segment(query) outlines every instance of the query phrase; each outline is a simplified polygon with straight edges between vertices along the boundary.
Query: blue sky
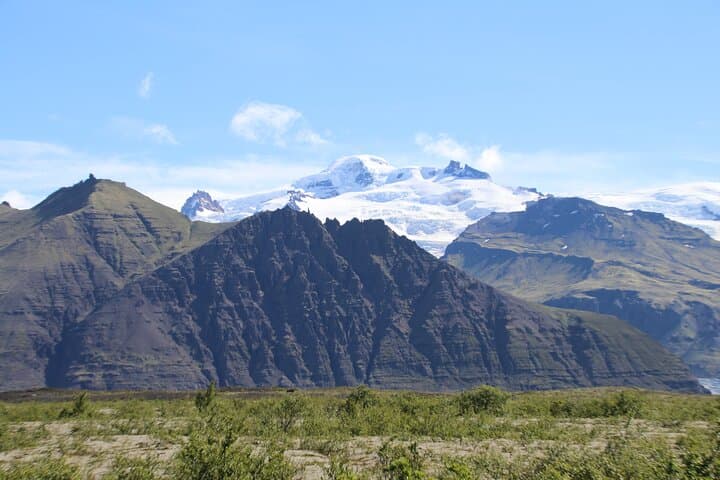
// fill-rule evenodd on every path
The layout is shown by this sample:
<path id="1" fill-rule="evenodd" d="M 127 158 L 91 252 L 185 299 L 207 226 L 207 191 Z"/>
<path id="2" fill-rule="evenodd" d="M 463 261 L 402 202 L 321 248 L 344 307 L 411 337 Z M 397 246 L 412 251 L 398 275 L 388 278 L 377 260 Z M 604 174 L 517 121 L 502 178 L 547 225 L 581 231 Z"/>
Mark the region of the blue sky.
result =
<path id="1" fill-rule="evenodd" d="M 711 1 L 665 2 L 201 2 L 45 2 L 0 0 L 0 196 L 26 207 L 58 187 L 79 180 L 90 172 L 122 181 L 175 207 L 196 187 L 231 196 L 271 188 L 322 168 L 341 155 L 375 153 L 398 165 L 420 164 L 443 165 L 452 157 L 489 170 L 499 183 L 530 186 L 557 193 L 627 189 L 695 180 L 720 180 L 720 3 Z"/>

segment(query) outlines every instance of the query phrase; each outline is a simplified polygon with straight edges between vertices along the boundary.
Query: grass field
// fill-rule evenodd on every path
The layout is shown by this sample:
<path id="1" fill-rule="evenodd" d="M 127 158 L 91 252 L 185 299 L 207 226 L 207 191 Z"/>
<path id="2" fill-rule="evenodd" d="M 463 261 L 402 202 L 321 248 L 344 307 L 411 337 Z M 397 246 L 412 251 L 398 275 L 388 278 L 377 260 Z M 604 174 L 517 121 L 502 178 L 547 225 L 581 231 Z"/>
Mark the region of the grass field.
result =
<path id="1" fill-rule="evenodd" d="M 720 478 L 720 401 L 717 397 L 614 389 L 591 389 L 510 394 L 487 386 L 459 394 L 427 394 L 357 389 L 290 391 L 284 389 L 208 391 L 195 393 L 151 392 L 90 393 L 42 391 L 0 395 L 0 479 L 156 479 L 355 479 L 691 479 Z"/>

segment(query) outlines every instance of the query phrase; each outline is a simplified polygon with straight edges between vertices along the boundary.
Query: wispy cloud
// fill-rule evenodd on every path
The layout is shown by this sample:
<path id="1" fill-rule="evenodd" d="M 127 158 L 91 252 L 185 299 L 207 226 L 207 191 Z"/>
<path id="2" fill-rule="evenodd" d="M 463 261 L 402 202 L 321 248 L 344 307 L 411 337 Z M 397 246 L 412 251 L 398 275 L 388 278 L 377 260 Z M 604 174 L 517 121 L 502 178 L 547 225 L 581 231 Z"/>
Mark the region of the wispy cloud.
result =
<path id="1" fill-rule="evenodd" d="M 8 202 L 11 207 L 15 208 L 24 209 L 32 207 L 36 202 L 32 199 L 20 192 L 16 190 L 9 190 L 0 196 L 0 202 Z"/>
<path id="2" fill-rule="evenodd" d="M 92 173 L 99 178 L 106 178 L 124 182 L 154 199 L 173 208 L 179 208 L 187 197 L 198 188 L 202 188 L 221 198 L 230 198 L 276 188 L 289 188 L 290 183 L 298 178 L 321 170 L 325 164 L 298 162 L 288 162 L 286 158 L 270 156 L 245 155 L 240 157 L 223 157 L 201 158 L 182 164 L 169 160 L 165 161 L 143 155 L 106 155 L 92 154 L 49 143 L 28 141 L 0 140 L 0 199 L 8 201 L 12 206 L 26 208 L 35 204 L 57 188 L 73 184 Z"/>
<path id="3" fill-rule="evenodd" d="M 329 142 L 316 132 L 309 129 L 302 129 L 295 134 L 295 139 L 297 142 L 312 145 L 323 145 L 329 143 Z"/>
<path id="4" fill-rule="evenodd" d="M 494 172 L 500 169 L 503 165 L 504 159 L 501 153 L 499 145 L 493 145 L 482 150 L 479 155 L 474 161 L 475 165 L 482 169 L 490 172 Z"/>
<path id="5" fill-rule="evenodd" d="M 259 143 L 270 143 L 283 147 L 291 143 L 303 144 L 316 146 L 328 143 L 322 136 L 309 127 L 302 113 L 288 106 L 255 101 L 247 104 L 234 115 L 230 123 L 230 129 L 234 134 L 247 141 Z"/>
<path id="6" fill-rule="evenodd" d="M 143 131 L 144 135 L 151 138 L 158 143 L 164 144 L 177 145 L 178 143 L 174 135 L 166 125 L 162 124 L 152 124 L 145 127 Z"/>
<path id="7" fill-rule="evenodd" d="M 447 134 L 441 133 L 434 136 L 422 132 L 415 135 L 415 143 L 428 155 L 435 157 L 467 163 L 490 172 L 494 172 L 502 168 L 504 161 L 500 151 L 500 146 L 494 145 L 487 147 L 480 147 L 472 145 L 463 145 Z"/>
<path id="8" fill-rule="evenodd" d="M 118 116 L 110 118 L 110 128 L 118 134 L 127 137 L 141 139 L 148 139 L 158 144 L 171 145 L 178 145 L 179 143 L 171 130 L 167 125 L 158 123 L 149 123 L 141 119 L 122 116 Z"/>
<path id="9" fill-rule="evenodd" d="M 67 155 L 72 151 L 68 148 L 61 145 L 51 143 L 20 140 L 0 140 L 0 154 L 4 156 L 11 157 L 16 156 L 22 158 L 30 156 L 44 155 L 49 156 L 58 156 Z"/>
<path id="10" fill-rule="evenodd" d="M 437 156 L 445 159 L 456 160 L 462 162 L 468 161 L 470 157 L 468 150 L 447 134 L 442 133 L 434 137 L 425 133 L 418 133 L 415 137 L 415 143 L 426 153 L 433 156 Z"/>
<path id="11" fill-rule="evenodd" d="M 148 72 L 142 79 L 138 87 L 138 95 L 142 98 L 150 98 L 151 92 L 153 86 L 154 76 L 153 72 Z"/>

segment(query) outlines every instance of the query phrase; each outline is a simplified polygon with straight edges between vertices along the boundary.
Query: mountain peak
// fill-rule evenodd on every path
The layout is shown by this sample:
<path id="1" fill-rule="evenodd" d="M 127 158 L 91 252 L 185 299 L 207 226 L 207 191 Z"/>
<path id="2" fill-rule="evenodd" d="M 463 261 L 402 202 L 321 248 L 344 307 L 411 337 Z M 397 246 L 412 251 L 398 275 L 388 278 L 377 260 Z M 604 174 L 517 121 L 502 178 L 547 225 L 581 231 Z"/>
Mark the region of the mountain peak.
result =
<path id="1" fill-rule="evenodd" d="M 381 157 L 368 154 L 356 154 L 339 158 L 330 165 L 327 170 L 331 171 L 343 168 L 346 168 L 351 165 L 357 165 L 359 164 L 369 169 L 386 168 L 388 167 L 393 168 L 388 161 Z"/>
<path id="2" fill-rule="evenodd" d="M 462 389 L 483 383 L 514 389 L 528 389 L 623 384 L 654 388 L 699 391 L 699 386 L 679 360 L 640 333 L 614 319 L 550 309 L 521 302 L 467 277 L 460 271 L 430 255 L 413 242 L 394 233 L 380 220 L 321 223 L 315 215 L 286 208 L 261 212 L 224 229 L 205 243 L 181 253 L 152 271 L 132 279 L 96 305 L 69 329 L 59 329 L 63 335 L 49 380 L 42 377 L 46 369 L 41 365 L 34 385 L 100 389 L 133 389 L 148 385 L 158 389 L 192 389 L 211 380 L 222 386 L 277 386 L 321 387 L 366 384 L 387 388 L 434 390 Z M 14 370 L 26 357 L 15 355 Z"/>
<path id="3" fill-rule="evenodd" d="M 567 216 L 572 216 L 577 219 L 622 216 L 635 216 L 655 223 L 668 222 L 669 220 L 664 214 L 639 210 L 624 210 L 619 208 L 606 206 L 584 198 L 578 197 L 556 197 L 551 195 L 532 202 L 528 203 L 525 216 L 540 218 L 550 221 Z"/>
<path id="4" fill-rule="evenodd" d="M 441 255 L 448 243 L 473 222 L 495 211 L 509 212 L 523 210 L 526 202 L 535 200 L 542 195 L 537 190 L 520 188 L 514 189 L 493 183 L 488 174 L 455 161 L 444 167 L 410 166 L 394 167 L 382 157 L 362 154 L 339 158 L 322 171 L 296 180 L 290 188 L 282 186 L 274 190 L 245 195 L 232 199 L 224 199 L 219 202 L 224 212 L 218 213 L 209 209 L 198 215 L 184 209 L 184 213 L 192 219 L 213 222 L 238 220 L 264 210 L 273 210 L 287 204 L 298 210 L 308 210 L 322 218 L 336 218 L 344 222 L 355 217 L 362 219 L 381 218 L 396 232 L 413 240 L 436 255 Z"/>
<path id="5" fill-rule="evenodd" d="M 32 209 L 43 218 L 49 218 L 64 215 L 80 209 L 86 206 L 90 201 L 90 197 L 96 190 L 99 183 L 104 182 L 116 183 L 108 180 L 98 180 L 94 175 L 90 174 L 86 180 L 83 180 L 69 187 L 62 187 L 53 193 Z"/>
<path id="6" fill-rule="evenodd" d="M 333 162 L 327 169 L 317 174 L 301 178 L 293 186 L 314 194 L 317 198 L 330 198 L 346 192 L 363 190 L 372 186 L 377 186 L 383 184 L 391 172 L 395 171 L 395 168 L 382 158 L 376 156 L 363 154 L 342 157 Z"/>
<path id="7" fill-rule="evenodd" d="M 587 212 L 600 212 L 612 208 L 603 206 L 595 202 L 579 197 L 559 197 L 551 195 L 528 204 L 528 208 L 538 212 L 543 211 L 548 211 L 554 213 L 564 212 L 566 210 L 570 212 L 575 210 Z"/>
<path id="8" fill-rule="evenodd" d="M 720 305 L 717 287 L 720 283 L 720 245 L 701 230 L 674 221 L 658 213 L 607 207 L 582 198 L 549 197 L 528 204 L 524 212 L 491 214 L 470 226 L 446 251 L 446 260 L 457 266 L 461 266 L 478 278 L 514 295 L 555 306 L 616 315 L 661 341 L 674 352 L 682 356 L 699 375 L 714 377 L 720 375 Z"/>
<path id="9" fill-rule="evenodd" d="M 197 190 L 194 194 L 189 197 L 181 208 L 181 213 L 191 219 L 203 213 L 201 212 L 207 212 L 224 213 L 224 210 L 220 203 L 213 199 L 208 192 L 201 190 Z"/>
<path id="10" fill-rule="evenodd" d="M 452 159 L 443 171 L 444 174 L 460 178 L 482 179 L 489 180 L 491 179 L 490 175 L 487 173 L 471 167 L 466 164 L 464 166 L 459 162 Z"/>

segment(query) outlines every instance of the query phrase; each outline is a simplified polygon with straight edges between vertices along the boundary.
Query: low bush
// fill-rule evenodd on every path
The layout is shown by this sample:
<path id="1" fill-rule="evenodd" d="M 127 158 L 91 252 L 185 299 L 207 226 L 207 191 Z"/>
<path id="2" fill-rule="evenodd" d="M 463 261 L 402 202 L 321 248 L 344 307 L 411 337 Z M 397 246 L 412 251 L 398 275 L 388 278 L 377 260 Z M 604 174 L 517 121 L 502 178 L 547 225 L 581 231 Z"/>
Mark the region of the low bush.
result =
<path id="1" fill-rule="evenodd" d="M 366 477 L 356 472 L 350 467 L 348 459 L 345 455 L 331 455 L 328 464 L 323 471 L 323 480 L 364 480 Z"/>
<path id="2" fill-rule="evenodd" d="M 275 416 L 279 430 L 286 434 L 299 422 L 307 408 L 307 400 L 300 394 L 293 392 L 276 404 L 275 411 Z"/>
<path id="3" fill-rule="evenodd" d="M 103 480 L 156 480 L 158 477 L 158 463 L 155 459 L 147 458 L 131 458 L 122 456 L 116 458 L 113 463 L 111 470 L 108 474 L 103 477 Z"/>
<path id="4" fill-rule="evenodd" d="M 390 442 L 385 442 L 378 451 L 380 474 L 380 478 L 384 480 L 424 480 L 428 478 L 423 471 L 423 461 L 418 449 L 417 443 L 414 442 L 407 446 L 393 444 Z"/>
<path id="5" fill-rule="evenodd" d="M 474 389 L 467 391 L 461 393 L 457 398 L 459 410 L 461 414 L 476 414 L 480 413 L 497 414 L 502 413 L 505 406 L 510 397 L 508 393 L 491 386 L 481 386 Z"/>
<path id="6" fill-rule="evenodd" d="M 46 458 L 42 459 L 37 459 L 31 462 L 21 463 L 13 466 L 6 470 L 0 470 L 0 480 L 79 480 L 81 477 L 79 470 L 75 467 L 69 465 L 60 459 Z"/>
<path id="7" fill-rule="evenodd" d="M 91 409 L 89 400 L 86 392 L 81 392 L 74 398 L 70 407 L 63 408 L 59 414 L 60 419 L 74 418 L 89 415 Z"/>
<path id="8" fill-rule="evenodd" d="M 214 380 L 208 386 L 206 390 L 198 392 L 195 397 L 195 405 L 198 412 L 203 413 L 207 411 L 214 402 L 216 397 L 216 386 Z"/>
<path id="9" fill-rule="evenodd" d="M 342 406 L 342 410 L 349 415 L 354 415 L 372 406 L 377 404 L 378 400 L 377 396 L 365 385 L 358 385 L 348 396 Z"/>

